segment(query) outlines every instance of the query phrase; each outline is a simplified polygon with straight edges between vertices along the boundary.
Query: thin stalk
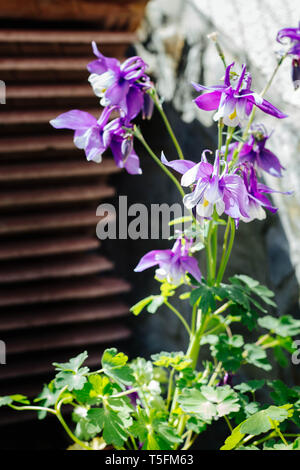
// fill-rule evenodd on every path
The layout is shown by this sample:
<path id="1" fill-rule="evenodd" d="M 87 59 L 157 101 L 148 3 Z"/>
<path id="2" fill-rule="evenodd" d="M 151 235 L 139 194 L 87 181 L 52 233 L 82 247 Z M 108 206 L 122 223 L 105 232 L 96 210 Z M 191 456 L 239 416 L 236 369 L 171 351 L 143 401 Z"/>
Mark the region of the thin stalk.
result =
<path id="1" fill-rule="evenodd" d="M 183 446 L 182 450 L 188 450 L 194 443 L 198 436 L 199 435 L 195 434 L 192 439 L 189 440 L 189 442 L 185 443 L 184 448 Z"/>
<path id="2" fill-rule="evenodd" d="M 155 90 L 155 92 L 151 94 L 152 100 L 153 98 L 154 103 L 160 114 L 163 120 L 167 130 L 174 145 L 176 149 L 178 156 L 180 159 L 184 159 L 184 156 L 180 145 L 174 133 L 170 123 L 164 111 L 161 103 L 159 99 L 158 95 Z"/>
<path id="3" fill-rule="evenodd" d="M 8 405 L 8 406 L 13 409 L 19 411 L 45 411 L 50 413 L 56 415 L 56 411 L 51 408 L 44 407 L 40 406 L 19 406 L 11 404 Z"/>
<path id="4" fill-rule="evenodd" d="M 172 181 L 176 186 L 178 190 L 180 193 L 181 197 L 184 197 L 185 193 L 182 188 L 179 182 L 176 178 L 166 167 L 160 160 L 152 150 L 150 146 L 147 143 L 145 139 L 142 134 L 138 128 L 135 128 L 133 134 L 142 144 L 153 159 L 160 167 L 164 172 Z"/>
<path id="5" fill-rule="evenodd" d="M 223 416 L 231 433 L 232 433 L 233 429 L 231 424 L 227 416 L 225 415 Z"/>
<path id="6" fill-rule="evenodd" d="M 130 437 L 133 447 L 134 450 L 138 450 L 138 447 L 133 437 L 131 435 Z"/>
<path id="7" fill-rule="evenodd" d="M 173 380 L 175 372 L 175 369 L 172 369 L 172 370 L 169 377 L 168 389 L 166 405 L 167 409 L 169 409 L 170 402 L 171 402 L 173 387 Z"/>
<path id="8" fill-rule="evenodd" d="M 81 447 L 86 450 L 93 450 L 93 448 L 89 446 L 76 437 L 70 429 L 64 420 L 59 410 L 58 409 L 56 415 L 66 432 L 73 441 Z"/>
<path id="9" fill-rule="evenodd" d="M 139 389 L 137 388 L 134 388 L 127 390 L 123 392 L 118 393 L 120 394 L 113 395 L 109 398 L 118 398 L 123 396 L 130 395 L 130 394 L 138 392 Z"/>
<path id="10" fill-rule="evenodd" d="M 212 237 L 213 223 L 212 219 L 209 223 L 209 227 L 208 232 L 205 249 L 206 249 L 207 272 L 207 281 L 210 285 L 213 279 L 213 257 L 211 239 Z"/>
<path id="11" fill-rule="evenodd" d="M 228 301 L 216 310 L 213 313 L 212 311 L 212 315 L 217 315 L 224 312 L 228 308 L 234 303 L 232 301 Z"/>
<path id="12" fill-rule="evenodd" d="M 219 362 L 216 368 L 214 373 L 212 375 L 208 383 L 208 386 L 210 386 L 214 384 L 214 382 L 216 379 L 222 367 L 222 362 Z"/>
<path id="13" fill-rule="evenodd" d="M 228 131 L 226 140 L 224 156 L 224 160 L 227 161 L 227 159 L 229 151 L 229 146 L 233 137 L 233 135 L 235 128 L 233 127 L 228 127 Z"/>
<path id="14" fill-rule="evenodd" d="M 223 136 L 222 134 L 224 125 L 223 123 L 223 119 L 221 118 L 218 122 L 218 144 L 219 156 L 223 143 Z"/>
<path id="15" fill-rule="evenodd" d="M 167 307 L 177 316 L 184 326 L 187 331 L 190 337 L 192 334 L 192 332 L 188 324 L 184 318 L 178 310 L 165 299 L 164 302 Z"/>
<path id="16" fill-rule="evenodd" d="M 191 330 L 193 334 L 195 334 L 196 328 L 197 311 L 198 309 L 198 302 L 196 302 L 193 307 L 192 313 Z"/>
<path id="17" fill-rule="evenodd" d="M 227 226 L 225 232 L 224 239 L 222 256 L 218 274 L 217 276 L 216 283 L 218 285 L 221 283 L 231 252 L 233 246 L 235 234 L 235 226 L 234 221 L 233 219 L 229 217 L 228 220 Z M 227 242 L 229 229 L 230 227 L 230 237 L 229 242 L 227 248 Z"/>

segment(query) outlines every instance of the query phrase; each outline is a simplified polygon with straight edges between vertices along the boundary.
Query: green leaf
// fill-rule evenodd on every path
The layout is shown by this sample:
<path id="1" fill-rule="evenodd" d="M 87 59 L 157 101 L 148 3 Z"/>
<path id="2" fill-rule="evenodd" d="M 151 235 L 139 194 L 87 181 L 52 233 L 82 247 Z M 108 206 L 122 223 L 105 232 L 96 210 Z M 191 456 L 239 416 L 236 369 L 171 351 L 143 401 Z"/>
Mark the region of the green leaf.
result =
<path id="1" fill-rule="evenodd" d="M 4 397 L 0 397 L 0 407 L 3 406 L 5 406 L 10 404 L 14 401 L 13 400 L 10 396 L 2 396 Z"/>
<path id="2" fill-rule="evenodd" d="M 245 383 L 237 384 L 239 385 L 234 386 L 234 389 L 239 391 L 242 393 L 249 393 L 247 392 L 253 393 L 260 389 L 264 386 L 265 382 L 265 380 L 261 379 L 263 380 L 252 380 Z"/>
<path id="3" fill-rule="evenodd" d="M 84 362 L 87 359 L 88 355 L 87 351 L 84 351 L 84 352 L 80 354 L 74 358 L 72 358 L 66 363 L 53 363 L 54 367 L 55 365 L 56 370 L 58 370 L 77 373 Z"/>
<path id="4" fill-rule="evenodd" d="M 186 429 L 195 432 L 196 434 L 200 434 L 201 433 L 207 429 L 207 424 L 201 420 L 194 416 L 193 416 L 189 418 L 186 424 Z"/>
<path id="5" fill-rule="evenodd" d="M 231 387 L 226 385 L 219 387 L 202 386 L 200 390 L 194 388 L 192 389 L 184 389 L 178 399 L 178 401 L 183 411 L 195 416 L 205 422 L 210 422 L 213 418 L 217 419 L 232 412 L 237 412 L 240 408 L 239 400 L 238 396 Z"/>
<path id="6" fill-rule="evenodd" d="M 40 405 L 45 407 L 49 407 L 53 406 L 56 402 L 61 392 L 61 390 L 55 388 L 54 381 L 52 381 L 48 385 L 44 385 L 42 392 L 34 399 L 34 402 L 40 402 Z M 47 413 L 46 411 L 39 411 L 38 414 L 38 419 L 42 420 L 46 417 Z"/>
<path id="7" fill-rule="evenodd" d="M 198 307 L 206 313 L 209 309 L 214 310 L 216 309 L 216 305 L 214 289 L 209 286 L 205 285 L 207 284 L 202 284 L 201 286 L 196 288 L 192 290 L 190 297 L 190 303 L 192 306 L 197 302 L 199 301 Z"/>
<path id="8" fill-rule="evenodd" d="M 117 447 L 122 447 L 124 443 L 128 438 L 128 432 L 125 427 L 126 423 L 119 414 L 113 411 L 108 407 L 103 408 L 93 408 L 88 411 L 88 418 L 93 425 L 103 431 L 103 438 L 107 444 L 111 444 Z"/>
<path id="9" fill-rule="evenodd" d="M 230 339 L 226 334 L 222 334 L 217 337 L 218 341 L 216 344 L 212 344 L 210 348 L 213 356 L 223 363 L 225 370 L 234 372 L 239 369 L 243 361 L 243 348 L 242 350 L 243 343 L 243 339 L 241 335 L 233 335 Z"/>
<path id="10" fill-rule="evenodd" d="M 289 416 L 290 418 L 289 408 L 283 407 L 270 406 L 268 409 L 262 410 L 255 414 L 250 417 L 242 423 L 241 422 L 240 432 L 244 434 L 258 435 L 265 432 L 275 428 L 271 421 L 281 422 L 285 421 Z M 289 407 L 293 407 L 290 404 Z"/>
<path id="11" fill-rule="evenodd" d="M 259 319 L 258 322 L 260 326 L 274 332 L 280 336 L 285 337 L 294 336 L 300 334 L 300 320 L 294 319 L 291 315 L 287 315 L 276 318 L 269 315 Z"/>
<path id="12" fill-rule="evenodd" d="M 58 389 L 67 386 L 69 391 L 82 389 L 87 380 L 86 375 L 89 371 L 89 367 L 81 367 L 81 366 L 88 356 L 88 354 L 85 350 L 84 352 L 80 354 L 74 358 L 70 359 L 67 363 L 53 363 L 56 369 L 60 371 L 56 376 L 55 381 L 55 387 Z"/>
<path id="13" fill-rule="evenodd" d="M 284 421 L 290 417 L 292 412 L 292 405 L 287 404 L 281 407 L 271 406 L 264 410 L 259 411 L 251 416 L 234 428 L 230 436 L 226 440 L 224 444 L 221 448 L 221 450 L 231 450 L 237 447 L 246 434 L 253 435 L 258 435 L 266 432 L 272 429 L 280 423 Z"/>
<path id="14" fill-rule="evenodd" d="M 101 375 L 95 374 L 97 375 L 93 375 L 89 376 L 89 382 L 91 386 L 89 393 L 90 398 L 102 397 L 106 395 L 109 395 L 113 393 L 113 388 L 108 377 Z"/>
<path id="15" fill-rule="evenodd" d="M 224 444 L 221 448 L 220 450 L 231 450 L 235 448 L 240 442 L 243 438 L 244 436 L 245 435 L 240 432 L 241 423 L 240 425 L 233 429 L 233 430 L 230 436 L 226 439 Z"/>
<path id="16" fill-rule="evenodd" d="M 2 406 L 6 406 L 14 402 L 20 403 L 25 405 L 30 404 L 30 402 L 27 397 L 21 394 L 15 394 L 13 395 L 0 397 L 0 407 Z"/>
<path id="17" fill-rule="evenodd" d="M 300 387 L 289 388 L 289 387 L 284 384 L 281 380 L 272 380 L 274 381 L 269 381 L 268 384 L 273 390 L 274 391 L 270 393 L 270 396 L 276 405 L 283 405 L 286 403 L 294 403 L 298 400 L 300 399 Z"/>
<path id="18" fill-rule="evenodd" d="M 118 353 L 116 348 L 105 349 L 101 361 L 102 366 L 104 370 L 105 374 L 112 378 L 118 383 L 126 385 L 130 385 L 134 382 L 134 378 L 132 374 L 132 370 L 130 366 L 127 365 L 128 357 L 122 353 Z"/>
<path id="19" fill-rule="evenodd" d="M 252 344 L 246 344 L 244 348 L 246 353 L 246 361 L 250 364 L 254 365 L 267 371 L 271 370 L 272 368 L 271 364 L 269 363 L 267 359 L 267 355 L 264 349 L 258 345 Z"/>
<path id="20" fill-rule="evenodd" d="M 154 365 L 161 367 L 171 367 L 175 369 L 175 370 L 182 371 L 182 370 L 188 368 L 192 361 L 181 351 L 179 352 L 168 352 L 162 351 L 161 353 L 150 356 L 153 361 Z"/>
<path id="21" fill-rule="evenodd" d="M 71 372 L 66 372 L 62 371 L 57 374 L 55 380 L 55 384 L 57 388 L 61 389 L 67 386 L 67 387 L 69 391 L 76 390 L 81 390 L 86 382 L 87 380 L 86 375 L 89 369 L 85 367 L 81 369 L 79 369 L 77 373 Z"/>
<path id="22" fill-rule="evenodd" d="M 195 415 L 199 418 L 205 422 L 210 422 L 216 416 L 217 412 L 216 404 L 213 403 L 205 398 L 203 394 L 199 390 L 195 389 L 184 389 L 178 399 L 181 409 L 191 415 Z"/>
<path id="23" fill-rule="evenodd" d="M 100 428 L 88 420 L 88 408 L 80 406 L 77 406 L 74 410 L 72 414 L 72 420 L 76 423 L 75 434 L 78 438 L 83 440 L 88 441 L 94 437 L 100 432 Z"/>
<path id="24" fill-rule="evenodd" d="M 159 421 L 154 421 L 153 426 L 156 433 L 159 437 L 160 436 L 171 448 L 173 444 L 178 444 L 182 442 L 182 438 L 177 434 L 175 429 L 169 425 L 168 424 L 167 422 Z"/>

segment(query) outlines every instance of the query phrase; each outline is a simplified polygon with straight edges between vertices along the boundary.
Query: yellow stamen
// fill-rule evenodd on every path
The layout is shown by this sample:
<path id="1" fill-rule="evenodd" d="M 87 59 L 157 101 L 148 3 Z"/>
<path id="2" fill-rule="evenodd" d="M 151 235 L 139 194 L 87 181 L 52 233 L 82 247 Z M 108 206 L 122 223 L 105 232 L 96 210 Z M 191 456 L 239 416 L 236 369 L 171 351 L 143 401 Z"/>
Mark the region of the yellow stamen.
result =
<path id="1" fill-rule="evenodd" d="M 209 202 L 205 199 L 204 198 L 203 206 L 206 207 L 209 205 Z"/>
<path id="2" fill-rule="evenodd" d="M 233 110 L 232 114 L 229 115 L 229 119 L 233 120 L 237 115 L 236 110 L 236 108 L 234 108 L 234 112 Z"/>

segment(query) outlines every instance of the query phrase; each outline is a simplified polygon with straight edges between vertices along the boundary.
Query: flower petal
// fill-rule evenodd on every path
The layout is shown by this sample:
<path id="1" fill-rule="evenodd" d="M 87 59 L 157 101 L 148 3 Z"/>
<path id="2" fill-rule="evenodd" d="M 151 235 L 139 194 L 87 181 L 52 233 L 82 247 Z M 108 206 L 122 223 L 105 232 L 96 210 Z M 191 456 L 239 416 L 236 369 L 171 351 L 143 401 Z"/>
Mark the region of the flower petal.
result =
<path id="1" fill-rule="evenodd" d="M 97 119 L 89 113 L 75 109 L 62 114 L 49 122 L 54 128 L 61 129 L 63 128 L 75 130 L 80 129 L 86 129 L 97 124 Z"/>
<path id="2" fill-rule="evenodd" d="M 220 91 L 215 91 L 211 92 L 205 93 L 196 98 L 194 101 L 199 108 L 208 111 L 214 110 L 218 109 L 220 102 L 222 94 L 222 92 Z"/>

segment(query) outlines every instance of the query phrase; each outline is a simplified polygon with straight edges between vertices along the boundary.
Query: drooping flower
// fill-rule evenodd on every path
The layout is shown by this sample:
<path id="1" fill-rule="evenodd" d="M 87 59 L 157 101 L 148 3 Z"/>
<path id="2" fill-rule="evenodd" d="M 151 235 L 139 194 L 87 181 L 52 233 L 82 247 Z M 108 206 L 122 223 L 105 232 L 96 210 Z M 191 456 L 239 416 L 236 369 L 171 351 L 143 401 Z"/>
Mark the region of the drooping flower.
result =
<path id="1" fill-rule="evenodd" d="M 241 220 L 245 222 L 249 222 L 255 219 L 262 220 L 266 218 L 265 208 L 273 213 L 277 213 L 277 208 L 273 207 L 269 200 L 265 195 L 276 192 L 267 186 L 263 184 L 258 182 L 257 179 L 254 168 L 253 167 L 249 168 L 243 168 L 243 177 L 245 186 L 246 186 L 248 198 L 248 208 L 247 206 L 248 217 L 246 218 L 242 217 Z"/>
<path id="2" fill-rule="evenodd" d="M 162 155 L 162 162 L 182 174 L 181 185 L 186 187 L 188 186 L 193 187 L 192 192 L 185 195 L 183 201 L 185 206 L 189 209 L 195 209 L 198 216 L 206 218 L 211 218 L 215 206 L 219 216 L 224 213 L 237 220 L 243 217 L 248 217 L 247 210 L 247 194 L 243 179 L 236 173 L 228 174 L 228 166 L 225 162 L 223 172 L 220 175 L 220 160 L 217 154 L 213 165 L 206 161 L 205 150 L 202 154 L 201 161 L 197 164 L 191 161 L 183 160 L 179 161 L 177 160 L 169 162 Z"/>
<path id="3" fill-rule="evenodd" d="M 287 41 L 284 40 L 287 39 L 291 46 L 287 53 L 292 56 L 292 80 L 294 84 L 294 88 L 297 89 L 300 87 L 300 21 L 297 28 L 284 28 L 279 31 L 277 35 L 277 41 L 283 44 Z"/>
<path id="4" fill-rule="evenodd" d="M 165 280 L 173 285 L 177 285 L 185 281 L 186 273 L 190 273 L 198 282 L 201 282 L 201 273 L 196 259 L 188 254 L 192 244 L 192 241 L 185 238 L 178 238 L 175 243 L 172 249 L 160 250 L 153 250 L 143 256 L 134 270 L 136 273 L 157 265 L 160 267 L 156 271 L 156 277 L 161 280 Z"/>
<path id="5" fill-rule="evenodd" d="M 105 108 L 98 120 L 93 116 L 86 112 L 78 110 L 72 110 L 62 114 L 49 122 L 55 128 L 60 129 L 64 128 L 74 130 L 74 144 L 79 148 L 85 150 L 86 157 L 88 161 L 101 162 L 103 153 L 110 147 L 112 151 L 117 167 L 124 168 L 131 174 L 142 174 L 139 164 L 139 159 L 133 148 L 132 135 L 127 133 L 123 128 L 124 124 L 129 125 L 127 122 L 124 123 L 122 118 L 117 118 L 109 122 L 110 114 L 118 108 L 117 107 Z"/>
<path id="6" fill-rule="evenodd" d="M 290 41 L 291 47 L 288 52 L 289 54 L 294 55 L 300 56 L 300 21 L 297 28 L 284 28 L 278 31 L 277 38 L 276 38 L 279 43 L 283 44 L 285 43 L 284 39 L 286 38 Z"/>
<path id="7" fill-rule="evenodd" d="M 258 129 L 253 131 L 250 137 L 243 145 L 240 151 L 238 163 L 249 163 L 255 167 L 264 171 L 275 177 L 282 177 L 282 171 L 284 168 L 281 164 L 277 156 L 266 147 L 267 141 L 271 135 L 267 135 L 263 127 L 261 125 Z M 235 149 L 239 146 L 239 142 L 236 142 L 230 145 L 230 152 L 228 156 L 228 160 L 229 162 Z"/>
<path id="8" fill-rule="evenodd" d="M 147 65 L 139 56 L 130 57 L 121 64 L 117 59 L 106 57 L 100 53 L 95 42 L 93 42 L 92 47 L 97 59 L 88 64 L 87 69 L 91 73 L 89 80 L 96 96 L 100 97 L 100 104 L 104 106 L 118 106 L 127 117 L 128 121 L 132 120 L 142 110 L 148 117 L 149 113 L 149 98 L 145 91 L 151 87 L 151 83 L 149 78 L 145 72 Z M 145 113 L 146 108 L 148 112 Z"/>
<path id="9" fill-rule="evenodd" d="M 266 113 L 279 118 L 288 117 L 274 106 L 258 94 L 254 92 L 250 89 L 251 83 L 251 75 L 246 73 L 246 65 L 242 66 L 242 71 L 235 88 L 231 84 L 230 75 L 230 71 L 234 63 L 231 63 L 226 69 L 224 81 L 223 85 L 210 86 L 208 87 L 193 83 L 193 85 L 197 91 L 209 91 L 201 95 L 194 100 L 197 106 L 201 109 L 209 111 L 214 110 L 218 110 L 213 119 L 217 121 L 222 117 L 224 124 L 233 127 L 243 124 L 249 116 L 252 110 L 253 106 L 256 106 Z"/>

